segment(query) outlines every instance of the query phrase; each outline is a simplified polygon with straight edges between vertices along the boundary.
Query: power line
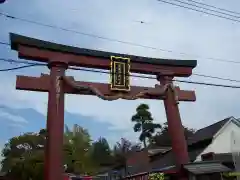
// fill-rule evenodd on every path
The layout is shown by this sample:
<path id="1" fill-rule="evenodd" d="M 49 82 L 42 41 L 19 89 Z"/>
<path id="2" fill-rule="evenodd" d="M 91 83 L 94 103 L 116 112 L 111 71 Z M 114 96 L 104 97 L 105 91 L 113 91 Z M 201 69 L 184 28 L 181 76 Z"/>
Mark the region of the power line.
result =
<path id="1" fill-rule="evenodd" d="M 172 53 L 176 53 L 181 55 L 194 56 L 200 58 L 208 59 L 210 60 L 222 62 L 232 63 L 236 64 L 240 64 L 240 62 L 239 61 L 229 60 L 218 58 L 209 57 L 205 57 L 193 54 L 181 52 L 177 52 L 170 50 L 144 45 L 132 42 L 124 41 L 112 38 L 110 38 L 98 35 L 82 32 L 65 28 L 53 25 L 51 25 L 34 21 L 16 17 L 17 16 L 8 15 L 4 13 L 0 12 L 0 16 L 1 15 L 7 18 L 9 18 L 15 20 L 17 20 L 34 24 L 47 27 L 64 31 L 78 34 L 94 38 L 98 39 L 107 40 L 105 41 L 115 42 L 123 44 L 131 45 L 132 46 L 155 50 L 165 52 Z M 6 45 L 10 45 L 9 43 L 1 42 L 2 44 Z"/>
<path id="2" fill-rule="evenodd" d="M 189 81 L 181 80 L 174 80 L 172 81 L 178 82 L 192 84 L 202 85 L 209 86 L 221 87 L 230 88 L 239 89 L 240 87 L 240 86 L 227 85 L 223 84 L 208 83 L 204 82 Z"/>
<path id="3" fill-rule="evenodd" d="M 178 82 L 192 84 L 204 85 L 209 86 L 221 87 L 230 88 L 239 89 L 240 87 L 240 86 L 229 85 L 221 84 L 210 83 L 202 82 L 191 81 L 181 80 L 176 80 L 176 79 L 172 81 Z M 29 64 L 31 65 L 27 65 L 13 68 L 4 69 L 0 69 L 0 72 L 5 72 L 10 71 L 17 70 L 25 68 L 33 67 L 34 66 L 43 66 L 47 64 Z M 77 70 L 92 72 L 99 73 L 110 74 L 110 72 L 108 71 L 98 70 L 82 68 L 71 67 L 68 69 Z M 132 75 L 132 74 L 129 76 L 134 77 L 149 79 L 153 79 L 156 80 L 156 78 L 155 77 L 139 75 Z"/>
<path id="4" fill-rule="evenodd" d="M 41 63 L 31 62 L 24 60 L 16 60 L 12 59 L 0 58 L 0 62 L 1 61 L 12 63 L 22 64 L 35 65 L 48 65 L 45 63 Z M 216 79 L 228 81 L 235 82 L 239 82 L 240 84 L 240 80 L 231 79 L 227 78 L 218 77 L 216 76 L 212 76 L 208 75 L 200 74 L 193 73 L 192 75 L 202 77 Z M 105 71 L 100 71 L 103 72 Z M 72 68 L 73 70 L 73 67 Z"/>
<path id="5" fill-rule="evenodd" d="M 240 15 L 240 12 L 238 12 L 226 9 L 221 8 L 211 5 L 204 3 L 199 2 L 192 0 L 186 0 L 189 1 L 194 2 L 194 3 L 202 5 L 216 9 L 220 10 L 221 11 L 230 12 L 228 13 L 236 14 Z"/>
<path id="6" fill-rule="evenodd" d="M 83 71 L 92 72 L 98 73 L 109 74 L 109 71 L 97 70 L 85 68 L 81 68 L 71 67 L 69 69 L 75 70 L 79 70 Z M 232 79 L 224 78 L 213 76 L 204 75 L 200 74 L 194 74 L 194 73 L 191 75 L 200 76 L 216 79 L 223 80 L 225 80 L 235 82 L 240 82 L 240 80 L 236 80 Z M 151 76 L 137 75 L 131 75 L 131 77 L 134 77 L 148 79 L 153 79 L 155 80 L 156 78 Z"/>
<path id="7" fill-rule="evenodd" d="M 240 80 L 231 79 L 227 78 L 225 78 L 214 76 L 207 75 L 194 73 L 192 75 L 198 76 L 201 77 L 212 78 L 213 79 L 224 80 L 234 82 L 240 82 Z"/>
<path id="8" fill-rule="evenodd" d="M 4 42 L 0 42 L 0 44 L 9 46 L 11 44 Z"/>
<path id="9" fill-rule="evenodd" d="M 240 21 L 240 20 L 235 19 L 220 15 L 216 14 L 201 10 L 194 8 L 189 7 L 182 5 L 167 1 L 163 0 L 156 0 L 160 2 L 161 2 L 175 6 L 183 8 L 190 10 L 191 10 L 205 14 L 206 14 L 220 18 L 232 21 L 239 23 Z M 177 0 L 173 0 L 175 1 Z"/>
<path id="10" fill-rule="evenodd" d="M 229 85 L 221 84 L 209 83 L 203 82 L 189 81 L 183 80 L 179 80 L 176 79 L 172 81 L 178 82 L 192 84 L 204 85 L 209 86 L 221 87 L 230 88 L 239 89 L 240 87 L 240 86 Z M 71 67 L 68 69 L 77 70 L 92 72 L 107 74 L 110 74 L 110 72 L 101 70 L 94 70 L 92 69 L 80 68 Z M 154 77 L 149 76 L 137 75 L 132 75 L 132 74 L 129 76 L 134 77 L 148 79 L 152 79 L 156 80 L 156 78 Z"/>
<path id="11" fill-rule="evenodd" d="M 205 7 L 190 3 L 179 0 L 171 0 L 177 2 L 178 2 L 182 4 L 195 7 L 205 10 L 220 14 L 229 16 L 235 18 L 240 18 L 240 16 L 238 16 L 231 14 L 223 12 L 216 10 L 210 9 Z"/>
<path id="12" fill-rule="evenodd" d="M 28 65 L 17 67 L 4 69 L 0 69 L 0 72 L 6 72 L 16 70 L 27 68 L 35 66 L 39 66 L 39 64 L 31 64 L 33 65 Z"/>
<path id="13" fill-rule="evenodd" d="M 192 75 L 203 77 L 215 79 L 223 80 L 227 81 L 236 82 L 240 83 L 240 80 L 231 79 L 227 78 L 218 77 L 214 76 L 206 75 L 193 73 Z M 108 71 L 96 70 L 84 68 L 79 68 L 71 67 L 68 69 L 77 70 L 92 72 L 101 73 L 105 74 L 109 74 L 109 72 Z M 149 76 L 137 75 L 131 75 L 131 77 L 143 78 L 150 79 L 155 79 L 157 78 Z"/>
<path id="14" fill-rule="evenodd" d="M 7 58 L 9 59 L 5 58 L 0 58 L 0 61 L 2 61 L 10 63 L 22 64 L 35 65 L 46 65 L 46 63 L 41 63 L 31 62 L 24 60 L 17 60 L 11 59 Z"/>

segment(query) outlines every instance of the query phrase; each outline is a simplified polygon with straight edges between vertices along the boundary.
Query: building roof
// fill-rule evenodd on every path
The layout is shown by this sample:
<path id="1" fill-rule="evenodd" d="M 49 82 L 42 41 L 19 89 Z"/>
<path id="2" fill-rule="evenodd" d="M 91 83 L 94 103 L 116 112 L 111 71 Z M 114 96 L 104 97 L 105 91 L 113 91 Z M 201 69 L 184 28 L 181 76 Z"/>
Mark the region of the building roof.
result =
<path id="1" fill-rule="evenodd" d="M 168 152 L 164 155 L 161 157 L 154 159 L 150 164 L 152 165 L 150 165 L 152 169 L 154 169 L 163 168 L 167 166 L 171 166 L 175 164 L 175 161 L 173 151 L 170 151 Z M 204 149 L 205 148 L 200 148 L 198 149 L 194 149 L 189 151 L 189 157 L 191 162 L 192 162 L 196 159 L 197 155 L 199 155 Z"/>
<path id="2" fill-rule="evenodd" d="M 197 60 L 183 60 L 163 59 L 157 58 L 143 57 L 132 55 L 123 54 L 107 52 L 87 49 L 70 46 L 63 45 L 51 42 L 41 40 L 28 37 L 12 33 L 10 33 L 10 36 L 11 48 L 15 50 L 18 50 L 18 46 L 21 45 L 49 50 L 52 51 L 57 51 L 67 53 L 75 54 L 79 55 L 96 57 L 108 59 L 112 56 L 125 57 L 130 58 L 132 63 L 133 62 L 134 62 L 146 64 L 165 65 L 170 66 L 177 66 L 195 68 L 197 64 Z"/>
<path id="3" fill-rule="evenodd" d="M 212 139 L 217 132 L 228 122 L 233 119 L 233 120 L 237 120 L 236 119 L 232 117 L 228 117 L 223 120 L 220 121 L 204 128 L 200 129 L 194 133 L 194 135 L 190 138 L 188 140 L 188 149 L 190 161 L 193 162 L 200 153 L 210 144 Z M 163 155 L 158 157 L 154 157 L 154 158 L 151 163 L 151 167 L 155 169 L 158 168 L 163 168 L 167 166 L 171 166 L 175 164 L 174 154 L 173 154 L 172 150 L 170 150 Z M 220 160 L 220 159 L 225 157 L 224 155 L 216 155 L 216 157 L 218 156 L 219 158 L 216 160 Z M 198 144 L 198 146 L 194 146 L 197 144 Z"/>
<path id="4" fill-rule="evenodd" d="M 204 174 L 208 173 L 223 172 L 227 172 L 231 171 L 231 169 L 224 165 L 220 162 L 214 161 L 216 162 L 212 161 L 204 161 L 202 162 L 198 162 L 186 164 L 184 166 L 185 169 L 194 174 Z"/>
<path id="5" fill-rule="evenodd" d="M 173 148 L 169 147 L 156 147 L 152 148 L 148 148 L 148 150 L 149 156 L 153 156 L 160 153 L 165 153 L 171 150 Z"/>
<path id="6" fill-rule="evenodd" d="M 208 140 L 213 138 L 214 136 L 226 123 L 234 117 L 229 117 L 227 118 L 226 118 L 218 122 L 201 129 L 197 130 L 189 139 L 188 137 L 187 143 L 188 141 L 188 145 L 192 145 L 196 143 L 198 143 L 202 141 Z"/>
<path id="7" fill-rule="evenodd" d="M 195 161 L 196 157 L 210 144 L 214 136 L 225 124 L 231 120 L 236 120 L 236 119 L 232 117 L 228 117 L 218 122 L 204 128 L 197 130 L 192 137 L 188 139 L 188 149 L 190 161 L 191 162 Z M 174 155 L 172 150 L 167 147 L 160 148 L 155 147 L 155 149 L 161 149 L 159 150 L 159 154 L 155 154 L 154 156 L 150 157 L 151 158 L 150 163 L 150 169 L 154 170 L 159 169 L 163 169 L 167 167 L 171 167 L 176 164 L 175 163 Z M 231 158 L 229 154 L 215 154 L 213 161 L 214 160 L 218 160 L 216 161 L 222 162 L 231 160 Z M 141 173 L 141 172 L 136 169 L 132 167 L 128 169 L 130 174 Z M 223 167 L 221 166 L 219 165 L 219 168 Z M 195 164 L 194 167 L 196 166 Z"/>

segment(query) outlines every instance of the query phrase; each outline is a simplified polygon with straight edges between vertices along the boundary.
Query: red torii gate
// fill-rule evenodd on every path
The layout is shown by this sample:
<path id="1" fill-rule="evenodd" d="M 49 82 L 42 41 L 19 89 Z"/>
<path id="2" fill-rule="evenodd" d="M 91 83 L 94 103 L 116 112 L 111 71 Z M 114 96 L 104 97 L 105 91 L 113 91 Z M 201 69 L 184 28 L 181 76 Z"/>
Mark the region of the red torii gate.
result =
<path id="1" fill-rule="evenodd" d="M 25 59 L 48 63 L 50 71 L 50 75 L 43 74 L 39 77 L 17 76 L 16 88 L 22 90 L 38 91 L 43 92 L 48 92 L 47 132 L 47 140 L 45 152 L 45 180 L 63 180 L 62 148 L 64 127 L 64 93 L 87 95 L 95 95 L 105 100 L 115 100 L 120 98 L 125 99 L 132 100 L 140 98 L 164 100 L 164 104 L 166 112 L 169 130 L 172 141 L 172 148 L 175 155 L 176 164 L 179 169 L 179 179 L 186 179 L 186 176 L 180 170 L 182 165 L 189 161 L 187 148 L 178 107 L 178 101 L 195 101 L 196 99 L 194 91 L 185 91 L 173 86 L 172 81 L 173 77 L 189 77 L 192 73 L 192 69 L 196 67 L 198 61 L 192 60 L 174 60 L 158 59 L 106 52 L 92 50 L 73 47 L 57 44 L 27 37 L 10 33 L 11 45 L 12 49 L 18 51 L 18 56 Z M 73 77 L 68 77 L 64 75 L 69 66 L 77 66 L 89 68 L 103 69 L 107 70 L 111 69 L 111 84 L 98 83 L 75 81 Z M 156 75 L 161 84 L 149 87 L 130 86 L 129 81 L 130 72 L 144 74 Z"/>

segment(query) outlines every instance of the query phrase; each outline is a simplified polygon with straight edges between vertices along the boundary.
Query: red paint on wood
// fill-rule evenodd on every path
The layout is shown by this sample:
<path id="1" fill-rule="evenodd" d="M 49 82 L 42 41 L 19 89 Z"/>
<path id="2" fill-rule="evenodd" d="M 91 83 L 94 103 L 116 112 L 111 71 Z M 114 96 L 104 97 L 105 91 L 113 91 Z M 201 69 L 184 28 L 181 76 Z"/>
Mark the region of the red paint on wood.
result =
<path id="1" fill-rule="evenodd" d="M 48 101 L 47 124 L 47 138 L 45 150 L 44 177 L 45 180 L 63 180 L 63 174 L 62 151 L 64 127 L 64 96 L 63 85 L 59 77 L 64 76 L 66 67 L 64 66 L 58 66 L 61 64 L 50 64 L 50 72 L 48 97 Z"/>
<path id="2" fill-rule="evenodd" d="M 176 165 L 179 170 L 179 180 L 185 180 L 186 176 L 183 175 L 184 173 L 181 168 L 183 164 L 185 164 L 189 162 L 189 158 L 187 148 L 187 144 L 185 139 L 184 130 L 183 125 L 182 127 L 181 119 L 178 106 L 175 99 L 174 94 L 169 88 L 166 93 L 166 99 L 164 99 L 164 104 L 167 117 L 168 127 L 168 132 L 171 138 L 172 145 L 172 149 L 174 153 Z M 162 85 L 169 83 L 171 83 L 172 77 L 166 77 L 164 78 L 160 77 L 159 79 Z"/>
<path id="3" fill-rule="evenodd" d="M 16 88 L 20 90 L 27 90 L 34 91 L 47 92 L 49 88 L 50 84 L 49 77 L 48 75 L 44 75 L 40 77 L 39 77 L 17 76 L 16 83 Z M 146 95 L 141 98 L 145 99 L 153 99 L 158 100 L 164 99 L 164 96 L 158 92 L 158 89 L 156 89 L 155 91 L 153 87 L 152 87 L 131 86 L 131 91 L 127 94 L 129 95 L 133 95 L 137 94 L 147 88 L 151 89 L 154 93 L 150 95 Z M 96 83 L 88 82 L 78 81 L 79 84 L 84 85 L 90 85 L 95 87 L 104 94 L 107 95 L 114 95 L 117 93 L 112 91 L 111 92 L 109 84 L 101 83 Z M 176 87 L 178 94 L 179 101 L 195 101 L 196 99 L 195 92 L 193 91 L 188 91 L 182 90 L 181 91 L 179 87 Z M 69 86 L 65 86 L 64 88 L 64 92 L 70 94 L 92 95 L 95 95 L 91 92 L 85 91 L 77 91 L 73 88 Z M 159 85 L 159 87 L 157 88 L 162 88 L 164 86 Z"/>
<path id="4" fill-rule="evenodd" d="M 50 51 L 42 49 L 38 49 L 36 48 L 19 45 L 19 57 L 21 58 L 44 62 L 48 62 L 55 59 L 55 60 L 64 61 L 64 62 L 69 64 L 69 65 L 85 67 L 89 68 L 106 69 L 110 69 L 110 56 L 109 59 L 98 58 L 100 57 L 86 56 L 78 55 L 67 53 L 58 52 L 54 51 Z M 148 64 L 144 63 L 145 64 L 131 62 L 131 72 L 137 73 L 148 74 L 159 74 L 163 71 L 168 71 L 172 72 L 174 76 L 189 77 L 192 73 L 192 68 L 190 67 L 179 67 L 175 66 L 159 65 Z"/>

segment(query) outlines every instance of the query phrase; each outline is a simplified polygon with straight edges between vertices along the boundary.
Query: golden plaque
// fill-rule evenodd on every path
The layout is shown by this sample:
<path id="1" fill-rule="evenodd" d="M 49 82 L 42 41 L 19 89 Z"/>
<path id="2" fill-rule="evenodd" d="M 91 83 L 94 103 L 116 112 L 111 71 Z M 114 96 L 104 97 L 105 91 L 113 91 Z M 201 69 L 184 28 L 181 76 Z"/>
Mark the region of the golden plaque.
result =
<path id="1" fill-rule="evenodd" d="M 110 84 L 111 90 L 116 91 L 130 91 L 130 58 L 126 58 L 120 57 L 111 56 L 111 60 L 110 77 Z"/>

